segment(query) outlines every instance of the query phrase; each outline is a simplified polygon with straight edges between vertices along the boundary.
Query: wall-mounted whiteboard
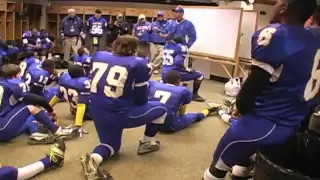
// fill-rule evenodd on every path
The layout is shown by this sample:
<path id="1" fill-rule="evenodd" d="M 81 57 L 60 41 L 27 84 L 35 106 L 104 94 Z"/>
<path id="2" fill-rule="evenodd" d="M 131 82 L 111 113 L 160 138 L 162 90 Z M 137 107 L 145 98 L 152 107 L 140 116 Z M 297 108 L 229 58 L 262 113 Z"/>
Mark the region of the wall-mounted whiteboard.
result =
<path id="1" fill-rule="evenodd" d="M 236 55 L 237 44 L 239 36 L 240 20 L 241 22 L 242 10 L 240 9 L 210 8 L 206 7 L 184 7 L 184 16 L 187 20 L 191 21 L 194 25 L 197 33 L 197 40 L 190 49 L 191 52 L 199 53 L 208 55 L 224 57 L 228 59 L 234 59 Z"/>
<path id="2" fill-rule="evenodd" d="M 251 40 L 252 36 L 257 29 L 258 12 L 254 11 L 243 11 L 242 21 L 241 26 L 241 32 L 243 35 L 241 36 L 240 45 L 239 56 L 240 58 L 251 59 Z"/>

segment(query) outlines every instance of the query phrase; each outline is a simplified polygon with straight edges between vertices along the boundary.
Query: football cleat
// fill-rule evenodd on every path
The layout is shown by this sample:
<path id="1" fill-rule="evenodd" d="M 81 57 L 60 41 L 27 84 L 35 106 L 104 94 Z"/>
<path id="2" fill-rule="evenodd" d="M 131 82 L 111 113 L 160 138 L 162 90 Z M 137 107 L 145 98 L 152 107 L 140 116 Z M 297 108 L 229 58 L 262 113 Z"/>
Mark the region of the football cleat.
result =
<path id="1" fill-rule="evenodd" d="M 28 144 L 33 145 L 48 144 L 52 144 L 54 143 L 56 138 L 57 138 L 57 136 L 51 135 L 40 133 L 34 133 L 29 137 Z"/>
<path id="2" fill-rule="evenodd" d="M 81 128 L 77 127 L 72 127 L 68 126 L 70 127 L 59 127 L 59 128 L 55 134 L 54 135 L 62 139 L 67 140 L 72 140 L 77 138 L 80 137 L 81 133 L 82 132 L 78 130 Z"/>
<path id="3" fill-rule="evenodd" d="M 53 167 L 59 167 L 63 166 L 64 162 L 64 154 L 65 156 L 66 147 L 65 143 L 62 139 L 56 138 L 54 143 L 51 147 L 49 155 L 50 161 L 52 163 Z"/>
<path id="4" fill-rule="evenodd" d="M 84 172 L 86 180 L 113 180 L 113 179 L 109 172 L 108 172 L 104 170 L 100 170 L 97 163 L 95 161 L 90 155 L 91 154 L 86 154 L 85 156 L 81 157 L 81 162 Z"/>
<path id="5" fill-rule="evenodd" d="M 158 151 L 160 148 L 160 141 L 156 140 L 156 141 L 145 142 L 139 141 L 139 148 L 138 146 L 137 154 L 139 154 L 139 155 L 153 152 Z"/>
<path id="6" fill-rule="evenodd" d="M 209 108 L 208 109 L 210 114 L 216 112 L 221 109 L 221 104 L 214 103 L 212 102 L 208 102 L 207 105 Z"/>

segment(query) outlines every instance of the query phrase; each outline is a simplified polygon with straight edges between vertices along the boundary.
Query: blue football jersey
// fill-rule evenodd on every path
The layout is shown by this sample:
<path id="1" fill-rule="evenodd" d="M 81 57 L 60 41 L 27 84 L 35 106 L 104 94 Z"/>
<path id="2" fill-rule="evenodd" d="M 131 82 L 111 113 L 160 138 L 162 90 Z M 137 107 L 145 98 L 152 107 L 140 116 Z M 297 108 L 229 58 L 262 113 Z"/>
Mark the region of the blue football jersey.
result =
<path id="1" fill-rule="evenodd" d="M 42 70 L 41 64 L 39 64 L 35 63 L 31 65 L 26 74 L 24 77 L 25 83 L 31 87 L 34 86 L 38 87 L 43 88 L 47 85 L 48 85 L 56 78 L 54 75 L 43 69 Z"/>
<path id="2" fill-rule="evenodd" d="M 79 56 L 80 55 L 75 55 L 74 59 L 73 57 L 74 63 L 75 64 L 81 65 L 84 69 L 87 75 L 89 75 L 91 70 L 91 56 L 87 55 Z"/>
<path id="3" fill-rule="evenodd" d="M 192 93 L 187 87 L 170 85 L 171 84 L 165 84 L 158 82 L 154 81 L 150 81 L 149 84 L 149 100 L 154 101 L 159 101 L 164 104 L 165 104 L 167 110 L 167 114 L 174 115 L 178 113 L 180 107 L 182 106 L 190 103 L 192 99 Z"/>
<path id="4" fill-rule="evenodd" d="M 173 42 L 169 42 L 164 46 L 163 55 L 163 72 L 168 72 L 174 70 L 181 71 L 179 72 L 184 71 L 185 67 L 185 60 L 187 56 L 188 52 L 188 47 L 182 44 L 178 44 Z"/>
<path id="5" fill-rule="evenodd" d="M 108 52 L 104 51 L 98 51 L 92 58 L 93 66 L 92 70 L 91 89 L 91 93 L 90 97 L 92 105 L 96 105 L 103 108 L 107 111 L 122 111 L 129 110 L 135 104 L 134 99 L 137 94 L 135 94 L 135 87 L 143 87 L 148 85 L 149 75 L 149 70 L 147 66 L 147 63 L 144 59 L 133 56 L 124 57 L 118 56 Z M 148 97 L 148 94 L 141 94 L 141 96 Z"/>
<path id="6" fill-rule="evenodd" d="M 255 115 L 272 121 L 278 124 L 293 126 L 301 123 L 301 122 L 310 111 L 310 101 L 316 97 L 319 90 L 320 82 L 319 70 L 320 50 L 320 39 L 310 31 L 303 28 L 289 25 L 277 24 L 272 24 L 254 33 L 252 40 L 252 56 L 253 60 L 252 64 L 260 67 L 269 72 L 272 76 L 268 85 L 257 98 L 253 111 Z"/>
<path id="7" fill-rule="evenodd" d="M 21 72 L 22 73 L 20 73 L 23 78 L 25 76 L 27 71 L 32 64 L 36 64 L 40 65 L 41 63 L 42 62 L 38 59 L 34 57 L 29 57 L 31 58 L 26 58 L 22 61 L 21 62 L 19 66 L 20 66 Z"/>
<path id="8" fill-rule="evenodd" d="M 13 79 L 1 79 L 0 82 L 0 117 L 3 116 L 12 110 L 12 109 L 20 99 L 24 97 L 28 92 L 28 87 L 21 79 L 15 78 L 11 78 Z"/>
<path id="9" fill-rule="evenodd" d="M 83 77 L 73 78 L 67 73 L 62 74 L 59 79 L 60 89 L 57 96 L 60 98 L 64 97 L 69 103 L 72 108 L 75 109 L 77 108 L 77 103 L 86 104 L 89 102 L 90 90 L 90 79 L 87 77 Z"/>

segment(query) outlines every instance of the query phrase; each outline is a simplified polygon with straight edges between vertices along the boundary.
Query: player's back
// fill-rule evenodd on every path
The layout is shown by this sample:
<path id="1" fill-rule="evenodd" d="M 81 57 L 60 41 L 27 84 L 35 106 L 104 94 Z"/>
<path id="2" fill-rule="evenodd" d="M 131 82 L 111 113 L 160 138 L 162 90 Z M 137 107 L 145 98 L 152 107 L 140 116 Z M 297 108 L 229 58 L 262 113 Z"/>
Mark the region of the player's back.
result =
<path id="1" fill-rule="evenodd" d="M 43 69 L 42 70 L 41 64 L 33 63 L 35 64 L 32 64 L 26 73 L 26 74 L 24 77 L 25 83 L 31 86 L 35 86 L 42 87 L 46 86 L 51 78 L 53 77 L 53 75 L 47 71 Z"/>
<path id="2" fill-rule="evenodd" d="M 177 43 L 172 42 L 168 42 L 164 47 L 163 54 L 163 72 L 168 72 L 174 70 L 180 71 L 183 70 L 186 56 L 188 52 L 187 47 L 184 45 Z"/>
<path id="3" fill-rule="evenodd" d="M 92 58 L 92 70 L 91 93 L 90 97 L 92 105 L 96 105 L 102 107 L 107 111 L 111 111 L 113 112 L 130 110 L 134 103 L 134 86 L 136 82 L 138 75 L 141 80 L 145 78 L 146 84 L 149 78 L 150 77 L 143 77 L 140 75 L 145 73 L 139 71 L 146 71 L 148 74 L 147 64 L 144 59 L 133 56 L 122 57 L 124 56 L 118 56 L 106 51 L 98 51 Z"/>
<path id="4" fill-rule="evenodd" d="M 78 99 L 80 94 L 87 96 L 89 96 L 90 86 L 90 82 L 89 78 L 85 77 L 81 77 L 73 78 L 68 74 L 70 73 L 63 73 L 59 79 L 60 91 L 63 95 L 65 99 L 67 99 L 70 105 L 75 109 L 78 102 L 80 100 Z M 88 103 L 88 97 L 84 99 L 81 99 L 82 102 L 80 103 Z"/>
<path id="5" fill-rule="evenodd" d="M 25 76 L 27 71 L 31 66 L 31 65 L 36 64 L 41 65 L 41 61 L 38 59 L 34 57 L 29 57 L 31 58 L 26 58 L 22 61 L 21 62 L 19 66 L 20 66 L 21 72 L 21 76 L 23 77 Z"/>
<path id="6" fill-rule="evenodd" d="M 0 117 L 5 115 L 7 113 L 15 106 L 18 101 L 18 98 L 23 94 L 23 90 L 26 91 L 27 91 L 27 87 L 25 83 L 20 79 L 16 78 L 11 78 L 13 79 L 1 79 L 0 82 L 0 97 L 1 95 L 0 102 Z"/>
<path id="7" fill-rule="evenodd" d="M 154 81 L 150 81 L 149 84 L 149 91 L 150 89 L 149 99 L 152 101 L 159 101 L 164 104 L 165 104 L 167 110 L 167 114 L 174 115 L 176 115 L 182 105 L 188 104 L 190 103 L 192 99 L 192 95 L 191 91 L 187 88 L 182 86 L 176 86 L 169 84 L 165 84 L 158 82 Z"/>
<path id="8" fill-rule="evenodd" d="M 290 125 L 298 125 L 310 111 L 309 103 L 305 101 L 311 99 L 315 96 L 314 92 L 318 92 L 320 86 L 314 87 L 311 74 L 318 76 L 318 77 L 312 77 L 316 80 L 318 79 L 317 83 L 319 86 L 319 74 L 317 75 L 320 56 L 320 39 L 309 31 L 301 27 L 285 25 L 274 24 L 255 33 L 252 40 L 252 55 L 254 59 L 253 64 L 262 67 L 269 67 L 264 69 L 275 69 L 269 84 L 257 98 L 253 113 L 258 116 L 266 118 L 279 124 Z M 272 37 L 270 41 L 266 37 Z M 308 81 L 311 84 L 307 85 Z"/>

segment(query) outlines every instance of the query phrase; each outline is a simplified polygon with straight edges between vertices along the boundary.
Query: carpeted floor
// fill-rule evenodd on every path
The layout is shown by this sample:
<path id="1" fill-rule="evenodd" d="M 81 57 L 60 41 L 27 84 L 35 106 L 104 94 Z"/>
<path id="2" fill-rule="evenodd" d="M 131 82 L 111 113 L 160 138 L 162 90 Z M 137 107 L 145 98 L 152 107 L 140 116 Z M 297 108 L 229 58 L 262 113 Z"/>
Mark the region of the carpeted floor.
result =
<path id="1" fill-rule="evenodd" d="M 194 125 L 180 132 L 171 135 L 165 134 L 159 134 L 158 138 L 161 142 L 161 149 L 156 153 L 148 154 L 140 157 L 136 153 L 139 139 L 143 136 L 144 127 L 126 130 L 123 134 L 122 147 L 119 155 L 111 158 L 103 164 L 102 168 L 110 171 L 115 180 L 200 180 L 206 168 L 210 165 L 214 149 L 227 127 L 216 115 L 207 118 L 201 122 Z M 65 164 L 62 168 L 46 172 L 34 178 L 37 180 L 83 180 L 83 173 L 79 158 L 87 152 L 91 152 L 95 145 L 99 144 L 93 122 L 87 121 L 83 126 L 91 133 L 79 139 L 67 142 L 67 150 Z M 27 136 L 23 136 L 16 139 L 10 143 L 6 144 L 0 144 L 0 162 L 6 165 L 22 166 L 42 158 L 49 148 L 48 146 L 31 146 L 26 144 Z M 220 103 L 223 98 L 223 84 L 211 81 L 205 81 L 199 93 L 209 101 Z M 73 118 L 69 113 L 69 109 L 67 103 L 60 103 L 55 108 L 63 124 L 68 125 L 73 123 Z M 192 102 L 188 107 L 187 112 L 196 112 L 201 110 L 206 107 L 205 103 Z"/>

